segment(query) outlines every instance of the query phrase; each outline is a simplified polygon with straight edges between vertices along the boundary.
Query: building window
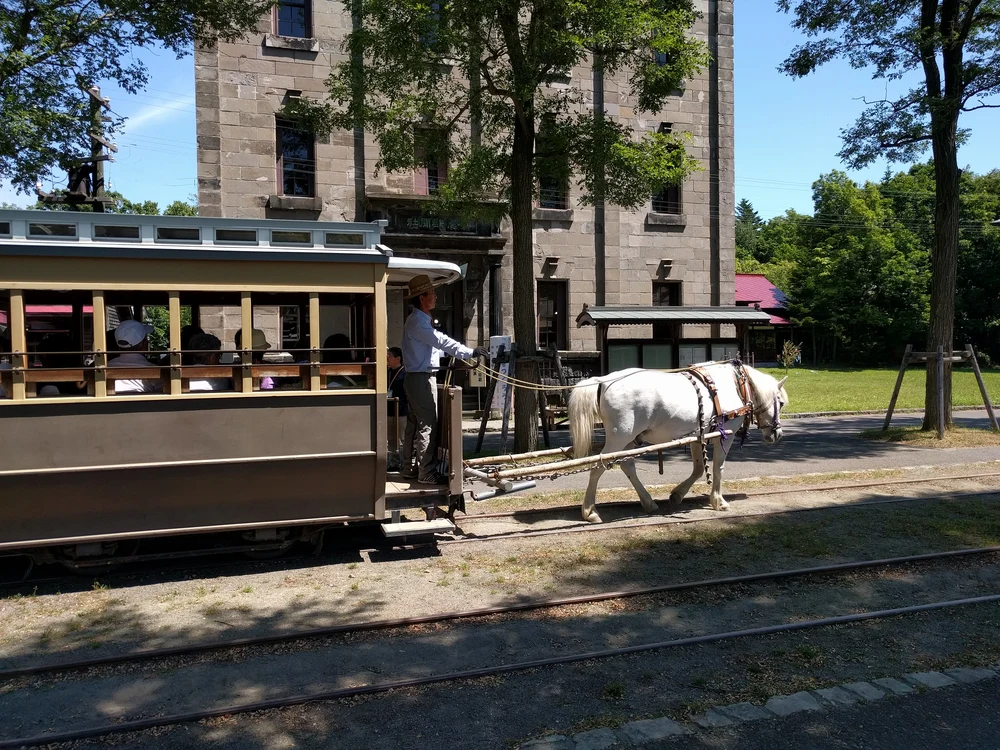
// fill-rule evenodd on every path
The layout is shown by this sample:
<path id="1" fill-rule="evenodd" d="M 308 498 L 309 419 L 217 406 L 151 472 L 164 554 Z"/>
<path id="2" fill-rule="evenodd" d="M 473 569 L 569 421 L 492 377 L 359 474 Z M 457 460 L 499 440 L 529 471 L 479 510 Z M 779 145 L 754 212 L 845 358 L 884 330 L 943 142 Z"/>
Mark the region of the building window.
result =
<path id="1" fill-rule="evenodd" d="M 680 296 L 681 286 L 679 282 L 670 282 L 654 281 L 652 284 L 652 306 L 681 306 L 681 301 Z"/>
<path id="2" fill-rule="evenodd" d="M 415 193 L 419 195 L 433 195 L 437 193 L 441 185 L 447 183 L 448 165 L 446 158 L 436 157 L 428 154 L 429 149 L 418 145 L 416 149 L 418 163 L 423 164 L 415 170 Z"/>
<path id="3" fill-rule="evenodd" d="M 536 172 L 538 176 L 539 199 L 538 204 L 539 208 L 564 210 L 569 208 L 569 184 L 570 172 L 567 140 L 564 131 L 559 128 L 554 115 L 544 114 L 541 120 L 536 143 Z"/>
<path id="4" fill-rule="evenodd" d="M 681 189 L 679 185 L 665 185 L 660 191 L 652 196 L 652 211 L 656 213 L 673 214 L 678 215 L 682 214 Z M 658 133 L 666 135 L 672 133 L 672 123 L 660 122 L 658 129 Z"/>
<path id="5" fill-rule="evenodd" d="M 681 306 L 681 282 L 665 281 L 653 281 L 652 286 L 652 306 Z M 654 339 L 674 339 L 678 336 L 677 324 L 667 321 L 653 323 L 652 335 Z"/>
<path id="6" fill-rule="evenodd" d="M 652 211 L 655 213 L 672 214 L 679 215 L 683 213 L 682 209 L 681 190 L 679 185 L 669 185 L 663 187 L 661 191 L 652 196 Z"/>
<path id="7" fill-rule="evenodd" d="M 311 132 L 297 128 L 294 123 L 278 120 L 276 128 L 278 184 L 282 195 L 291 196 L 313 197 L 315 193 L 315 150 L 314 137 Z"/>
<path id="8" fill-rule="evenodd" d="M 541 348 L 563 350 L 567 350 L 568 328 L 567 281 L 543 281 L 539 280 L 537 284 L 538 341 Z"/>
<path id="9" fill-rule="evenodd" d="M 564 210 L 569 208 L 569 194 L 567 182 L 556 177 L 543 176 L 539 178 L 539 207 L 549 209 L 562 209 Z"/>
<path id="10" fill-rule="evenodd" d="M 275 23 L 275 33 L 280 36 L 299 38 L 308 38 L 311 34 L 311 13 L 310 0 L 279 0 L 276 5 L 274 13 Z"/>

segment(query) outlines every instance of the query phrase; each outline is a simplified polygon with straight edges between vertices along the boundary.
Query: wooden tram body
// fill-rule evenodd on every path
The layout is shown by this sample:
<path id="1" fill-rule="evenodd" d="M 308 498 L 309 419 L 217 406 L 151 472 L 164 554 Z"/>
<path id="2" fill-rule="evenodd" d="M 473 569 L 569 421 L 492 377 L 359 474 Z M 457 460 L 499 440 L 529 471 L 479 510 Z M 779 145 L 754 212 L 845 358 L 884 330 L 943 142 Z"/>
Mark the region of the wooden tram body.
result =
<path id="1" fill-rule="evenodd" d="M 383 521 L 401 509 L 459 502 L 462 491 L 460 391 L 449 388 L 442 396 L 444 456 L 450 456 L 448 486 L 417 489 L 387 471 L 386 289 L 424 272 L 441 284 L 461 275 L 453 264 L 394 258 L 381 243 L 381 225 L 370 224 L 0 211 L 0 330 L 5 329 L 0 364 L 0 555 L 26 553 L 43 560 L 55 552 L 69 559 L 101 558 L 113 553 L 121 540 L 231 530 L 249 542 L 282 541 L 342 522 Z M 182 319 L 188 313 L 209 332 L 221 309 L 246 332 L 258 325 L 261 310 L 296 310 L 303 328 L 298 350 L 275 356 L 289 347 L 277 340 L 264 358 L 223 338 L 225 364 L 193 365 L 181 345 Z M 141 316 L 156 309 L 166 323 L 167 350 L 149 353 L 151 367 L 108 367 L 116 354 L 107 350 L 106 335 L 116 317 Z M 54 367 L 30 350 L 30 310 L 71 307 L 69 327 L 78 346 Z M 323 347 L 332 319 L 350 327 L 353 360 L 333 362 Z M 162 393 L 120 393 L 114 386 L 124 379 L 153 381 Z M 199 378 L 225 382 L 230 389 L 194 392 L 191 386 Z M 43 396 L 41 391 L 74 382 L 71 395 Z M 267 378 L 282 386 L 263 390 Z"/>

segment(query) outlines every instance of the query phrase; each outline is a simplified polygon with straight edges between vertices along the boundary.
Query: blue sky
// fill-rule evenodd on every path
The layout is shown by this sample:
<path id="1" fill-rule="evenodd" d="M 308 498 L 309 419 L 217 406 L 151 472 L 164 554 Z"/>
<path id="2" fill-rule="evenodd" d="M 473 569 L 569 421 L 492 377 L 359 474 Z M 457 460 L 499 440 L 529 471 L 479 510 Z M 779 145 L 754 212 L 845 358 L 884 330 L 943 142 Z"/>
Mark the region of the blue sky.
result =
<path id="1" fill-rule="evenodd" d="M 778 72 L 776 68 L 802 37 L 790 27 L 789 17 L 776 11 L 771 0 L 741 0 L 735 4 L 736 62 L 736 197 L 749 199 L 764 219 L 781 214 L 788 208 L 811 213 L 811 183 L 831 169 L 845 169 L 836 156 L 841 147 L 840 132 L 852 123 L 863 107 L 860 97 L 882 97 L 886 84 L 837 61 L 804 80 L 793 80 Z M 173 200 L 187 200 L 196 190 L 196 164 L 193 65 L 191 56 L 177 61 L 169 52 L 143 54 L 152 73 L 148 89 L 134 97 L 105 85 L 103 93 L 111 98 L 112 110 L 131 118 L 117 139 L 120 152 L 106 170 L 114 188 L 133 200 L 156 200 L 162 209 Z M 972 138 L 960 151 L 959 164 L 980 173 L 1000 167 L 1000 151 L 995 146 L 1000 110 L 984 110 L 964 115 L 963 126 L 972 128 Z M 880 163 L 852 176 L 858 179 L 880 179 L 886 164 Z M 0 188 L 0 199 L 23 204 L 33 199 L 15 195 L 5 186 Z"/>

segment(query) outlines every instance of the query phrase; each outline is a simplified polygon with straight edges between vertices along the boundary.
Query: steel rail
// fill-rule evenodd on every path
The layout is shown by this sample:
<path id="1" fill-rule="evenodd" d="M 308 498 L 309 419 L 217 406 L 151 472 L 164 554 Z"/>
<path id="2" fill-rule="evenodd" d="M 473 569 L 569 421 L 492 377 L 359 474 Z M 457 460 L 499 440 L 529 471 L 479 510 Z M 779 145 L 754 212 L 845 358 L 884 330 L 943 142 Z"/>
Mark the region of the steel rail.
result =
<path id="1" fill-rule="evenodd" d="M 0 741 L 0 750 L 53 744 L 116 735 L 246 713 L 389 692 L 396 690 L 499 675 L 665 649 L 713 643 L 744 638 L 821 628 L 975 605 L 1000 602 L 1000 593 L 978 597 L 944 601 L 767 626 L 567 655 L 421 677 L 231 705 L 191 712 L 121 722 L 114 724 Z"/>
<path id="2" fill-rule="evenodd" d="M 123 654 L 51 664 L 0 670 L 0 680 L 100 667 L 253 646 L 257 646 L 343 634 L 402 628 L 412 626 L 501 615 L 667 593 L 811 576 L 948 559 L 1000 553 L 1000 545 L 850 562 L 667 584 L 643 588 L 525 602 L 514 604 L 412 617 L 335 625 L 277 634 L 158 649 L 151 649 Z"/>
<path id="3" fill-rule="evenodd" d="M 569 527 L 520 532 L 504 532 L 499 534 L 451 539 L 438 539 L 428 542 L 397 546 L 393 548 L 402 551 L 452 544 L 495 541 L 525 537 L 571 533 L 594 532 L 671 525 L 682 525 L 714 521 L 734 521 L 750 518 L 761 518 L 805 512 L 817 512 L 847 508 L 869 507 L 926 500 L 947 500 L 981 496 L 1000 495 L 999 489 L 970 493 L 954 493 L 945 497 L 889 498 L 868 501 L 852 505 L 832 505 L 743 513 L 728 513 L 724 515 L 693 518 L 678 518 L 672 515 L 662 520 L 645 520 L 629 523 L 586 524 L 579 522 Z M 212 562 L 167 569 L 172 573 L 197 570 L 249 566 L 295 564 L 316 557 L 312 554 L 265 561 Z M 471 514 L 460 523 L 474 522 L 480 519 L 512 517 L 522 514 L 536 514 L 579 509 L 578 505 L 531 509 L 493 514 Z M 80 576 L 63 576 L 29 580 L 25 578 L 15 581 L 0 581 L 0 590 L 17 588 L 28 585 L 48 585 L 70 580 L 78 580 Z M 939 478 L 939 481 L 990 477 L 995 474 L 975 474 Z M 816 492 L 831 489 L 851 489 L 847 485 L 834 487 L 807 487 L 794 490 L 801 492 Z M 635 501 L 606 502 L 601 507 L 610 508 L 634 505 Z M 938 480 L 917 479 L 913 480 L 891 480 L 896 483 L 909 483 Z M 358 550 L 364 552 L 382 552 L 384 547 L 369 547 Z M 135 575 L 144 571 L 120 571 L 112 574 Z M 880 486 L 886 482 L 863 483 L 865 487 Z M 770 491 L 766 494 L 784 494 L 789 491 Z M 765 493 L 746 494 L 748 498 L 760 496 Z M 243 551 L 242 547 L 233 550 Z"/>

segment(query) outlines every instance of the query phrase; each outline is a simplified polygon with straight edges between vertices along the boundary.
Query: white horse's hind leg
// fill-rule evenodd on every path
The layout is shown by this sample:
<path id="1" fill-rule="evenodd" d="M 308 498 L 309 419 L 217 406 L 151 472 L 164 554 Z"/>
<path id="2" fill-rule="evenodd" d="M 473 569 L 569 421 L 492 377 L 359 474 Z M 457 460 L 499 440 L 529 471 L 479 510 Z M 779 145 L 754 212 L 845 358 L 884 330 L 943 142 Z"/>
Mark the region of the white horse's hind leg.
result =
<path id="1" fill-rule="evenodd" d="M 691 444 L 690 448 L 693 465 L 693 470 L 691 475 L 685 480 L 674 488 L 670 494 L 670 500 L 672 504 L 679 505 L 695 483 L 704 473 L 704 469 L 703 456 L 700 443 L 695 442 Z"/>
<path id="2" fill-rule="evenodd" d="M 656 502 L 638 478 L 637 472 L 634 460 L 630 460 L 622 463 L 621 468 L 623 472 L 627 476 L 638 494 L 643 509 L 648 513 L 654 513 L 658 511 L 658 507 Z"/>
<path id="3" fill-rule="evenodd" d="M 724 464 L 728 453 L 723 447 L 719 439 L 713 440 L 713 454 L 712 487 L 710 497 L 710 501 L 713 509 L 717 511 L 725 510 L 729 507 L 722 494 L 721 489 L 722 477 Z"/>
<path id="4" fill-rule="evenodd" d="M 605 471 L 604 467 L 599 465 L 591 470 L 588 486 L 581 507 L 583 520 L 593 523 L 600 523 L 603 521 L 596 510 L 596 493 L 599 480 Z"/>

